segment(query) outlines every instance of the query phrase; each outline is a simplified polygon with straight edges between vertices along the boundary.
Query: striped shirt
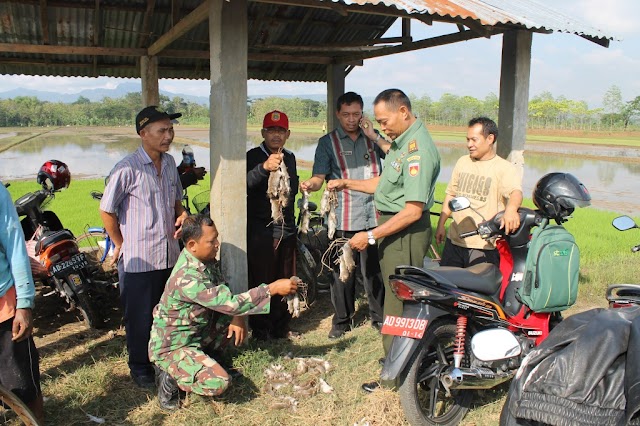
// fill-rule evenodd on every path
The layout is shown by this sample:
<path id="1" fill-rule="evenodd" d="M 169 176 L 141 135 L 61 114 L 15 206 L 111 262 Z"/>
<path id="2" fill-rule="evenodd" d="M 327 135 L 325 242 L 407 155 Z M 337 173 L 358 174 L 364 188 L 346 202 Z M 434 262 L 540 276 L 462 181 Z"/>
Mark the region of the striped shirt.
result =
<path id="1" fill-rule="evenodd" d="M 339 179 L 367 179 L 379 176 L 381 172 L 381 158 L 384 158 L 384 154 L 377 144 L 369 139 L 361 132 L 355 142 L 346 133 L 340 125 L 335 130 L 321 138 L 316 149 L 312 174 L 324 174 L 326 180 Z M 367 230 L 377 226 L 377 217 L 372 194 L 366 194 L 358 191 L 344 190 L 338 192 L 338 205 L 336 213 L 338 219 L 337 230 L 354 231 Z"/>
<path id="2" fill-rule="evenodd" d="M 161 176 L 157 176 L 157 169 L 141 145 L 137 150 L 119 162 L 110 173 L 109 180 L 100 204 L 100 210 L 117 215 L 120 229 L 124 240 L 121 249 L 124 272 L 135 273 L 172 268 L 177 260 L 180 252 L 178 241 L 173 238 L 175 231 L 175 201 L 180 202 L 182 195 L 182 188 L 174 159 L 170 154 L 162 154 Z"/>

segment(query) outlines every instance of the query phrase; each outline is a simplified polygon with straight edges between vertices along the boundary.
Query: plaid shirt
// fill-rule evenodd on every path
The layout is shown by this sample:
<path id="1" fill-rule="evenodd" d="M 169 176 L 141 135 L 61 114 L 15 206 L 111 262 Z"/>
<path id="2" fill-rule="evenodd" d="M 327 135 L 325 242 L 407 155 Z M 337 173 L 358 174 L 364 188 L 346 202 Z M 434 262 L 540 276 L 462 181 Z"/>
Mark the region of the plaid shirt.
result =
<path id="1" fill-rule="evenodd" d="M 175 162 L 170 154 L 162 154 L 162 163 L 161 176 L 158 176 L 154 164 L 141 145 L 137 150 L 116 164 L 110 175 L 100 206 L 103 211 L 116 214 L 124 241 L 121 250 L 124 272 L 135 273 L 172 268 L 180 253 L 178 241 L 173 238 L 175 231 L 175 202 L 180 202 L 183 192 Z"/>
<path id="2" fill-rule="evenodd" d="M 356 141 L 352 140 L 339 125 L 334 131 L 320 138 L 316 149 L 312 174 L 325 174 L 325 180 L 340 179 L 367 179 L 379 176 L 382 168 L 381 160 L 385 155 L 375 142 L 368 140 L 361 131 Z M 377 217 L 372 195 L 350 190 L 337 191 L 338 199 L 338 205 L 336 212 L 338 221 L 337 230 L 354 231 L 367 230 L 377 226 Z"/>

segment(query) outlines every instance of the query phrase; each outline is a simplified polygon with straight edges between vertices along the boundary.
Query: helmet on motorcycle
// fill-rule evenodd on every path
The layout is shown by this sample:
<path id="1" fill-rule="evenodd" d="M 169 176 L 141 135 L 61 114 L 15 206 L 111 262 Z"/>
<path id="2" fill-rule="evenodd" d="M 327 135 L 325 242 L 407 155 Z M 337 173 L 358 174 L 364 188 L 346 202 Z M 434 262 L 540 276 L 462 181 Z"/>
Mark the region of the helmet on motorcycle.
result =
<path id="1" fill-rule="evenodd" d="M 37 175 L 37 182 L 44 187 L 50 190 L 57 191 L 68 187 L 70 183 L 71 177 L 69 170 L 66 164 L 57 160 L 51 160 L 44 163 L 41 167 Z"/>
<path id="2" fill-rule="evenodd" d="M 591 197 L 586 187 L 571 174 L 567 173 L 560 173 L 556 172 L 545 175 L 537 182 L 533 192 L 533 201 L 543 215 L 557 221 L 561 221 L 572 213 L 576 207 L 585 207 L 590 205 Z"/>

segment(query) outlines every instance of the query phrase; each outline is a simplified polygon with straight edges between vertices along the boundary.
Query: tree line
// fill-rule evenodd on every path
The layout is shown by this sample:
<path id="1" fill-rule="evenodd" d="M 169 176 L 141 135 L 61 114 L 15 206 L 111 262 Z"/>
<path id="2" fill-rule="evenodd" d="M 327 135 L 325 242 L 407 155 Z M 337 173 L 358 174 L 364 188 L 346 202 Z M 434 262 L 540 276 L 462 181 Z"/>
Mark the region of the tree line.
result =
<path id="1" fill-rule="evenodd" d="M 19 97 L 0 101 L 0 126 L 6 127 L 27 126 L 52 126 L 131 125 L 143 104 L 141 93 L 133 92 L 119 98 L 105 98 L 95 103 L 81 96 L 72 104 L 42 101 L 34 97 Z M 602 103 L 603 107 L 590 109 L 586 102 L 568 99 L 563 96 L 554 97 L 550 92 L 544 92 L 529 99 L 528 124 L 530 128 L 585 130 L 637 130 L 640 126 L 640 96 L 625 102 L 618 86 L 612 86 L 604 95 Z M 471 117 L 483 115 L 498 119 L 499 100 L 497 94 L 491 93 L 482 99 L 445 93 L 436 101 L 427 96 L 409 95 L 414 113 L 431 125 L 464 126 Z M 247 121 L 252 124 L 260 124 L 265 113 L 276 109 L 286 112 L 291 122 L 309 122 L 320 123 L 326 120 L 327 102 L 298 98 L 283 98 L 274 96 L 247 100 Z M 177 97 L 171 98 L 160 95 L 160 105 L 166 112 L 181 112 L 184 116 L 179 120 L 185 124 L 209 125 L 209 110 L 206 106 Z M 371 105 L 365 105 L 365 110 L 371 115 Z"/>

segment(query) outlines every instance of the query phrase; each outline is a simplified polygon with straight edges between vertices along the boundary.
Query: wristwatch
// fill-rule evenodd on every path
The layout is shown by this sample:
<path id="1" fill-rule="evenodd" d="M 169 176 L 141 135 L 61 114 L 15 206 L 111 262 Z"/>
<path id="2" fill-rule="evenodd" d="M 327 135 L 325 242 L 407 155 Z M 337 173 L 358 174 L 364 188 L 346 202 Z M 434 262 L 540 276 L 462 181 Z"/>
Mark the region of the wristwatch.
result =
<path id="1" fill-rule="evenodd" d="M 376 240 L 373 234 L 372 230 L 368 230 L 370 231 L 367 231 L 368 240 L 368 244 L 370 245 L 374 245 L 376 244 Z"/>

